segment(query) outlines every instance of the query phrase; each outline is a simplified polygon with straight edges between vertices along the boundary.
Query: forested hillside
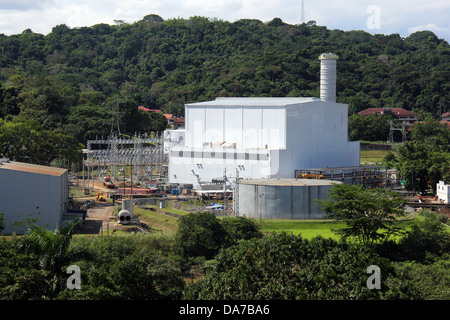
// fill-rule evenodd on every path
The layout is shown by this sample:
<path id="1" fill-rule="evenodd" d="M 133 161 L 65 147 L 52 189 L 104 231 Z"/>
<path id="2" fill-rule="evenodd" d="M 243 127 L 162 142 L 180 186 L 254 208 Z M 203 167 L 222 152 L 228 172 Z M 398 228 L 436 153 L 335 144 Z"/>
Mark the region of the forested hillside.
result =
<path id="1" fill-rule="evenodd" d="M 431 116 L 437 118 L 450 106 L 450 45 L 445 41 L 437 38 L 432 32 L 421 31 L 402 39 L 398 34 L 386 35 L 371 35 L 363 31 L 330 30 L 313 22 L 299 25 L 288 25 L 278 18 L 266 23 L 256 20 L 242 20 L 230 22 L 199 17 L 165 20 L 155 15 L 149 15 L 135 23 L 102 24 L 80 28 L 70 28 L 65 25 L 58 25 L 47 35 L 37 34 L 28 29 L 21 34 L 9 36 L 0 35 L 0 118 L 9 119 L 7 115 L 21 115 L 21 119 L 36 119 L 44 129 L 61 129 L 81 142 L 110 133 L 112 106 L 119 105 L 121 120 L 121 131 L 128 134 L 164 130 L 165 121 L 162 115 L 149 115 L 137 111 L 137 105 L 161 109 L 168 114 L 183 115 L 183 103 L 213 99 L 217 96 L 319 96 L 319 53 L 333 52 L 341 56 L 338 65 L 338 102 L 348 103 L 350 115 L 369 107 L 400 107 L 416 112 L 420 117 Z"/>

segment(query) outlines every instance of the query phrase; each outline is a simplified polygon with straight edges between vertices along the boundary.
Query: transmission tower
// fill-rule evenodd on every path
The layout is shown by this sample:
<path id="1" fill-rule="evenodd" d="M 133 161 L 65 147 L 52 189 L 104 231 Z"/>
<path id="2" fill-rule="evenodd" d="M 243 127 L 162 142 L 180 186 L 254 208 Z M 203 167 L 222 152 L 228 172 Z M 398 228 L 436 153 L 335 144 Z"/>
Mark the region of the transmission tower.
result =
<path id="1" fill-rule="evenodd" d="M 110 157 L 109 162 L 110 160 L 110 175 L 115 178 L 118 176 L 119 166 L 119 142 L 118 140 L 121 136 L 120 132 L 119 117 L 120 112 L 119 111 L 119 103 L 117 100 L 116 103 L 113 103 L 111 109 L 111 122 L 110 135 L 108 141 L 109 141 L 108 146 L 108 150 Z"/>
<path id="2" fill-rule="evenodd" d="M 302 24 L 306 22 L 305 19 L 305 13 L 304 0 L 302 0 L 301 15 L 301 22 Z"/>
<path id="3" fill-rule="evenodd" d="M 119 117 L 120 114 L 119 109 L 119 104 L 117 100 L 116 103 L 112 105 L 111 109 L 111 123 L 110 134 L 110 138 L 116 137 L 120 137 L 121 133 L 120 134 Z"/>
<path id="4" fill-rule="evenodd" d="M 390 126 L 389 138 L 389 142 L 392 143 L 394 143 L 394 132 L 396 131 L 400 131 L 402 134 L 402 142 L 403 144 L 406 140 L 407 130 L 406 131 L 406 126 L 403 122 L 401 128 L 396 127 L 393 121 L 391 120 L 388 121 L 388 122 Z"/>

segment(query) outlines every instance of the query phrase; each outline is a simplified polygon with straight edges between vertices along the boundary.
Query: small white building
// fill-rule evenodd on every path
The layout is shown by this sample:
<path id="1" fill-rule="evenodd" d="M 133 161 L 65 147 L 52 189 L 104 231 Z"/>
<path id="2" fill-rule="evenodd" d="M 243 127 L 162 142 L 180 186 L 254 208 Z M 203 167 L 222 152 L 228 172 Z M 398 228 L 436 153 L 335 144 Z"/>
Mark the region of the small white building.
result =
<path id="1" fill-rule="evenodd" d="M 348 142 L 348 105 L 335 102 L 336 64 L 337 56 L 332 54 L 324 54 L 320 56 L 321 64 L 321 97 L 272 97 L 266 98 L 238 97 L 218 98 L 212 101 L 185 104 L 185 129 L 183 142 L 169 150 L 169 182 L 173 183 L 197 185 L 202 182 L 206 183 L 222 178 L 225 171 L 230 181 L 238 174 L 241 179 L 293 178 L 296 169 L 355 166 L 360 166 L 360 151 L 359 142 Z"/>
<path id="2" fill-rule="evenodd" d="M 437 185 L 437 193 L 438 199 L 442 201 L 447 204 L 450 203 L 450 185 L 445 184 L 445 182 L 443 181 L 439 181 L 439 182 Z"/>
<path id="3" fill-rule="evenodd" d="M 14 226 L 14 223 L 23 222 L 30 218 L 40 218 L 36 223 L 53 231 L 61 226 L 63 215 L 66 211 L 68 203 L 68 171 L 64 169 L 9 161 L 4 159 L 0 159 L 0 212 L 3 213 L 4 223 L 4 227 L 3 234 L 24 234 L 27 230 L 27 226 L 23 224 L 19 226 Z"/>

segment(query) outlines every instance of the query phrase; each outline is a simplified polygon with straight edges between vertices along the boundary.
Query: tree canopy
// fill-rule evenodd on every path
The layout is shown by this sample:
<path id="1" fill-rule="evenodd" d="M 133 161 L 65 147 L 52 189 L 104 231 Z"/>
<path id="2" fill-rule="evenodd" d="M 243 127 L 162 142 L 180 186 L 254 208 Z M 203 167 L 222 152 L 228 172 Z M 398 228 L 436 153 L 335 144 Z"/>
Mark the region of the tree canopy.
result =
<path id="1" fill-rule="evenodd" d="M 64 133 L 61 129 L 53 130 L 45 130 L 37 121 L 31 120 L 21 120 L 17 118 L 12 121 L 4 121 L 0 118 L 0 157 L 4 157 L 14 161 L 18 161 L 43 165 L 49 165 L 55 160 L 63 161 L 67 164 L 80 162 L 82 156 L 80 143 L 70 135 Z"/>
<path id="2" fill-rule="evenodd" d="M 236 245 L 221 251 L 216 257 L 212 269 L 204 279 L 188 287 L 187 294 L 187 299 L 214 300 L 295 300 L 350 299 L 379 299 L 382 293 L 390 289 L 386 286 L 380 290 L 370 291 L 366 285 L 367 276 L 366 271 L 368 266 L 376 265 L 383 269 L 383 274 L 386 278 L 394 271 L 388 260 L 370 252 L 367 248 L 337 242 L 333 240 L 317 237 L 311 240 L 306 240 L 301 237 L 282 233 L 240 242 Z"/>
<path id="3" fill-rule="evenodd" d="M 377 188 L 369 189 L 359 185 L 335 184 L 330 189 L 327 199 L 323 199 L 319 201 L 322 208 L 326 213 L 327 217 L 339 221 L 345 222 L 346 226 L 336 231 L 345 238 L 352 238 L 364 244 L 368 245 L 385 242 L 398 232 L 398 226 L 394 223 L 400 218 L 405 215 L 404 208 L 405 200 L 400 197 L 397 193 L 387 189 Z"/>
<path id="4" fill-rule="evenodd" d="M 450 74 L 450 46 L 431 32 L 420 31 L 402 39 L 398 34 L 384 35 L 372 35 L 363 31 L 332 30 L 314 23 L 290 25 L 277 18 L 267 23 L 252 19 L 243 19 L 233 22 L 200 17 L 165 19 L 151 14 L 134 23 L 121 22 L 115 25 L 100 24 L 89 27 L 71 28 L 65 25 L 56 25 L 48 35 L 34 33 L 30 30 L 21 34 L 0 37 L 0 118 L 18 114 L 38 120 L 45 129 L 61 129 L 75 136 L 82 143 L 96 135 L 109 135 L 108 126 L 111 122 L 111 107 L 121 101 L 128 101 L 120 108 L 123 132 L 127 134 L 149 130 L 160 130 L 164 127 L 154 124 L 155 119 L 134 121 L 138 115 L 137 106 L 141 105 L 179 116 L 183 116 L 185 103 L 208 100 L 221 96 L 319 96 L 319 53 L 334 52 L 339 55 L 337 84 L 338 102 L 349 103 L 350 115 L 369 107 L 399 107 L 436 118 L 450 106 L 450 88 L 447 81 Z M 86 123 L 82 130 L 77 128 L 82 114 L 86 114 Z"/>
<path id="5" fill-rule="evenodd" d="M 428 119 L 423 122 L 415 123 L 412 129 L 411 140 L 403 144 L 399 147 L 397 156 L 393 157 L 390 154 L 389 159 L 385 159 L 387 164 L 399 170 L 399 174 L 405 181 L 406 189 L 418 192 L 426 192 L 429 187 L 436 192 L 436 184 L 441 180 L 449 181 L 450 175 L 450 132 L 446 124 L 442 124 L 438 121 L 432 119 Z"/>

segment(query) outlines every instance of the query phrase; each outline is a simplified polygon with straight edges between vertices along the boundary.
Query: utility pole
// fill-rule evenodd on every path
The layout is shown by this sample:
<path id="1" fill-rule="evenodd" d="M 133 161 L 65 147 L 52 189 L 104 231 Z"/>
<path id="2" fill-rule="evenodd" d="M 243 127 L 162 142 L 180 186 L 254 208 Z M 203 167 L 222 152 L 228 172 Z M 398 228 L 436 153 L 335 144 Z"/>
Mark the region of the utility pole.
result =
<path id="1" fill-rule="evenodd" d="M 239 180 L 240 182 L 239 174 L 239 170 L 240 169 L 236 168 L 236 176 L 233 191 L 233 206 L 234 206 L 233 210 L 234 216 L 239 216 Z"/>
<path id="2" fill-rule="evenodd" d="M 227 200 L 226 183 L 227 180 L 226 175 L 226 168 L 224 169 L 223 186 L 223 204 L 225 214 L 227 214 Z"/>

